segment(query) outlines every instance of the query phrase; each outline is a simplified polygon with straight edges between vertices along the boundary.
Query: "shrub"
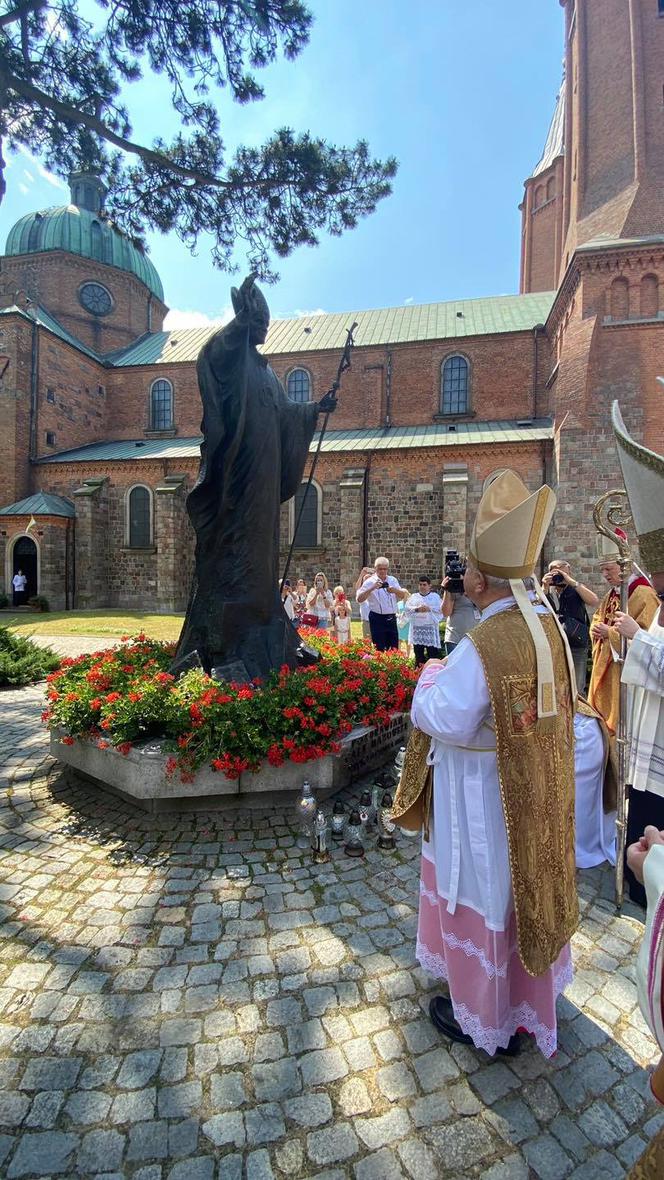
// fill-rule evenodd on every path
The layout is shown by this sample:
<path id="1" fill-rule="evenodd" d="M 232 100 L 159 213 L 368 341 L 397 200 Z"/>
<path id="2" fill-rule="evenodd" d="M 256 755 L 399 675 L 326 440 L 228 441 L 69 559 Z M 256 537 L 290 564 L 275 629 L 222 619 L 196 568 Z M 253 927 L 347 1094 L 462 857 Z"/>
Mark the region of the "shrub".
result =
<path id="1" fill-rule="evenodd" d="M 4 592 L 0 592 L 0 609 L 7 609 L 9 605 L 9 598 Z"/>
<path id="2" fill-rule="evenodd" d="M 50 609 L 48 600 L 42 595 L 34 595 L 28 599 L 28 605 L 37 611 L 47 612 Z"/>
<path id="3" fill-rule="evenodd" d="M 319 664 L 293 671 L 285 665 L 264 680 L 247 685 L 214 681 L 200 670 L 190 670 L 176 682 L 168 670 L 175 646 L 156 642 L 140 635 L 120 647 L 62 662 L 61 669 L 49 677 L 48 708 L 42 717 L 52 727 L 66 730 L 65 742 L 85 738 L 127 753 L 134 742 L 157 736 L 166 738 L 166 748 L 172 752 L 166 770 L 171 774 L 178 770 L 185 781 L 204 763 L 234 779 L 244 770 L 257 770 L 265 760 L 276 767 L 288 760 L 303 763 L 339 750 L 339 740 L 356 725 L 383 725 L 396 713 L 409 709 L 417 673 L 399 652 L 377 653 L 362 640 L 341 648 L 322 632 L 306 632 L 304 637 L 323 654 Z"/>
<path id="4" fill-rule="evenodd" d="M 15 635 L 6 628 L 0 628 L 0 687 L 9 686 L 17 687 L 39 680 L 59 666 L 60 658 L 51 651 L 37 646 L 29 640 Z"/>

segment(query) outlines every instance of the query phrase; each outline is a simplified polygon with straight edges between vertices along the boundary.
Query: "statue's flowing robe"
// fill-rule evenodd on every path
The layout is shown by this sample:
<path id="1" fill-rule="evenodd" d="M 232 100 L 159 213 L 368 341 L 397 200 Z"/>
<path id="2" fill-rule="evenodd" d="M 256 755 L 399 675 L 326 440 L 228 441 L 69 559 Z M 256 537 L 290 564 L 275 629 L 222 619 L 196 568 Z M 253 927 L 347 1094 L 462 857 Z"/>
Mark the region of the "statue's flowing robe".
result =
<path id="1" fill-rule="evenodd" d="M 281 503 L 294 496 L 299 486 L 316 422 L 318 405 L 290 403 L 277 376 L 249 340 L 248 328 L 236 319 L 210 338 L 199 356 L 197 370 L 203 408 L 201 463 L 198 479 L 187 500 L 187 509 L 197 537 L 194 581 L 174 666 L 176 670 L 197 654 L 206 671 L 225 665 L 230 679 L 252 679 L 265 676 L 272 668 L 296 663 L 297 634 L 283 608 L 279 592 L 279 520 Z"/>
<path id="2" fill-rule="evenodd" d="M 592 625 L 600 622 L 608 625 L 610 629 L 609 637 L 592 641 L 592 671 L 588 694 L 588 702 L 604 719 L 612 735 L 617 732 L 619 713 L 620 681 L 620 664 L 616 662 L 620 649 L 620 636 L 613 624 L 616 613 L 620 608 L 620 591 L 614 588 L 605 595 L 593 616 Z M 629 586 L 628 613 L 646 631 L 659 609 L 658 599 L 649 582 L 643 577 L 632 579 Z"/>

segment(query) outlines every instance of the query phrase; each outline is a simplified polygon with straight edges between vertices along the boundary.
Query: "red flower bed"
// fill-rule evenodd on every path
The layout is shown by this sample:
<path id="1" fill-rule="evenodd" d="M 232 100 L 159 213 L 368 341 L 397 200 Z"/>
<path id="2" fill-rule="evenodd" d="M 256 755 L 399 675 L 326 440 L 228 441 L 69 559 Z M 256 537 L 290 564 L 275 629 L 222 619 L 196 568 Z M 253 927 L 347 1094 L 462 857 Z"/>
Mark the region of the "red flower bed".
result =
<path id="1" fill-rule="evenodd" d="M 167 774 L 179 773 L 186 782 L 204 763 L 234 779 L 247 770 L 257 770 L 265 760 L 278 767 L 287 760 L 302 763 L 339 751 L 341 738 L 357 725 L 385 725 L 395 713 L 409 710 L 417 672 L 400 652 L 376 653 L 365 640 L 340 648 L 324 632 L 301 631 L 307 643 L 322 652 L 318 665 L 294 671 L 285 666 L 264 681 L 246 685 L 219 682 L 194 669 L 176 681 L 167 671 L 174 647 L 138 636 L 119 647 L 64 661 L 59 670 L 48 677 L 48 707 L 42 716 L 50 727 L 65 731 L 67 745 L 77 738 L 95 741 L 100 748 L 111 746 L 126 754 L 135 742 L 152 737 L 163 737 L 168 751 Z"/>

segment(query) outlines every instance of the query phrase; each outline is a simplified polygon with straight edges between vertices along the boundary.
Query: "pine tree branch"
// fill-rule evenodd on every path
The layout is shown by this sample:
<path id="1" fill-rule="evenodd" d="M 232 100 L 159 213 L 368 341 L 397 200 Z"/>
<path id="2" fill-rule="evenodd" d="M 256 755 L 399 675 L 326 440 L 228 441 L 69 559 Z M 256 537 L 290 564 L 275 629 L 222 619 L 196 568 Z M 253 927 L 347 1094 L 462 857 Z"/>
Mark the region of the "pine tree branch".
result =
<path id="1" fill-rule="evenodd" d="M 8 12 L 0 16 L 0 27 L 5 27 L 15 22 L 26 15 L 41 8 L 46 7 L 48 0 L 23 0 Z"/>
<path id="2" fill-rule="evenodd" d="M 59 118 L 66 122 L 83 126 L 127 153 L 137 155 L 146 162 L 167 170 L 184 179 L 193 180 L 203 185 L 224 189 L 231 189 L 236 187 L 229 182 L 207 173 L 181 165 L 174 161 L 164 154 L 129 140 L 115 133 L 101 119 L 78 108 L 55 98 L 23 79 L 18 78 L 0 65 L 0 88 L 12 91 L 36 105 L 51 111 Z"/>

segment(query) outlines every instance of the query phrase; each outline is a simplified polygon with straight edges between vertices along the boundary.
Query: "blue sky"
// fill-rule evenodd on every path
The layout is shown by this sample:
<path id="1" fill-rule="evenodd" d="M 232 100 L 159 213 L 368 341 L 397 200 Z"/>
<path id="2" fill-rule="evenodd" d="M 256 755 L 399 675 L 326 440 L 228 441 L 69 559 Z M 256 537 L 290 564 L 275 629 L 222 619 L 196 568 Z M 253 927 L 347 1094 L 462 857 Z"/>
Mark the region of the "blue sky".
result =
<path id="1" fill-rule="evenodd" d="M 317 249 L 304 248 L 279 263 L 280 281 L 267 292 L 274 317 L 316 310 L 339 311 L 517 292 L 522 184 L 540 157 L 561 78 L 563 19 L 558 0 L 462 0 L 309 0 L 315 16 L 310 43 L 295 63 L 279 62 L 259 74 L 267 95 L 263 102 L 240 108 L 223 93 L 218 98 L 226 143 L 261 142 L 275 127 L 287 125 L 344 145 L 366 137 L 375 156 L 396 155 L 400 164 L 392 196 L 381 202 L 376 213 L 342 238 L 323 237 Z M 162 276 L 168 304 L 180 314 L 180 324 L 225 315 L 231 285 L 238 281 L 211 266 L 208 241 L 200 239 L 196 258 L 174 237 L 151 236 L 148 240 L 152 259 Z M 7 196 L 0 216 L 0 241 L 17 218 L 30 210 L 64 202 L 66 189 L 39 170 L 38 163 L 17 154 L 10 161 Z M 168 138 L 177 126 L 165 118 L 164 81 L 147 77 L 128 92 L 135 137 L 150 139 L 157 130 Z"/>

